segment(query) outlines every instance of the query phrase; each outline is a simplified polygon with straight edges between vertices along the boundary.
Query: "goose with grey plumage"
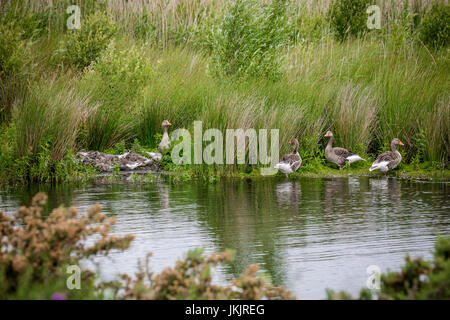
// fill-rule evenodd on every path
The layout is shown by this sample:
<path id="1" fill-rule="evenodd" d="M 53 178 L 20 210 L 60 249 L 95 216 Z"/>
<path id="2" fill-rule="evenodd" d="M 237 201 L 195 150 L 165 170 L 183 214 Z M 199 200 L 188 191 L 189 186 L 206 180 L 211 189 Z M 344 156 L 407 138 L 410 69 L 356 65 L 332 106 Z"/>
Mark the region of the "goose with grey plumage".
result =
<path id="1" fill-rule="evenodd" d="M 333 133 L 328 130 L 324 137 L 329 137 L 328 143 L 325 149 L 325 157 L 328 161 L 337 164 L 340 171 L 346 162 L 351 163 L 362 160 L 366 161 L 358 155 L 344 148 L 338 147 L 333 147 L 334 137 Z"/>
<path id="2" fill-rule="evenodd" d="M 168 127 L 172 125 L 171 124 L 168 120 L 164 120 L 162 123 L 163 135 L 160 143 L 158 148 L 160 153 L 163 154 L 164 154 L 169 151 L 170 147 L 170 139 L 168 133 Z"/>
<path id="3" fill-rule="evenodd" d="M 390 146 L 391 150 L 386 152 L 379 155 L 373 163 L 369 171 L 378 170 L 385 173 L 388 171 L 393 169 L 401 162 L 402 158 L 401 154 L 397 151 L 396 146 L 400 145 L 401 146 L 405 146 L 398 138 L 394 138 L 391 142 Z"/>
<path id="4" fill-rule="evenodd" d="M 286 175 L 286 178 L 288 178 L 288 175 L 293 172 L 297 171 L 300 167 L 302 163 L 302 159 L 299 154 L 298 151 L 299 144 L 297 139 L 293 138 L 292 138 L 289 143 L 290 144 L 294 147 L 294 149 L 292 153 L 283 156 L 280 162 L 273 167 L 277 169 Z"/>

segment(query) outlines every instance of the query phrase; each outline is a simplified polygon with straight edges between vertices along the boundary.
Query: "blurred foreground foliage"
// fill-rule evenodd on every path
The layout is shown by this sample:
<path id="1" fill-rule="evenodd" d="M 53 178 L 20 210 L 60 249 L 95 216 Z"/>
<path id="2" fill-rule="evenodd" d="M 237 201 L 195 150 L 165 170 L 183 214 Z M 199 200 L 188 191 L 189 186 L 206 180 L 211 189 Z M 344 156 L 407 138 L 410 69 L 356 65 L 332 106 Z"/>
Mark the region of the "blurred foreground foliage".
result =
<path id="1" fill-rule="evenodd" d="M 436 242 L 435 246 L 434 257 L 432 261 L 425 261 L 420 257 L 413 259 L 409 256 L 406 256 L 405 263 L 399 272 L 388 272 L 381 275 L 381 279 L 380 291 L 376 294 L 368 289 L 361 290 L 359 298 L 364 300 L 377 298 L 384 300 L 446 300 L 450 299 L 450 238 L 439 238 Z M 345 292 L 335 292 L 329 289 L 328 294 L 328 299 L 352 299 L 351 295 Z"/>
<path id="2" fill-rule="evenodd" d="M 80 289 L 69 289 L 67 285 L 67 267 L 80 264 L 80 260 L 92 259 L 97 256 L 106 256 L 113 250 L 126 250 L 134 239 L 134 235 L 117 236 L 111 235 L 111 228 L 116 222 L 115 217 L 107 217 L 101 210 L 100 205 L 96 205 L 88 210 L 86 214 L 81 214 L 73 207 L 68 209 L 61 207 L 54 209 L 46 218 L 42 212 L 48 198 L 44 193 L 38 193 L 33 199 L 30 207 L 21 207 L 14 215 L 8 215 L 0 211 L 0 299 L 161 299 L 293 299 L 292 293 L 281 287 L 274 287 L 264 277 L 257 274 L 258 266 L 250 265 L 242 275 L 232 280 L 232 284 L 223 286 L 213 284 L 211 268 L 230 261 L 233 253 L 229 251 L 205 256 L 202 249 L 190 250 L 184 260 L 177 261 L 175 267 L 165 269 L 159 274 L 149 273 L 148 257 L 134 277 L 125 274 L 111 282 L 99 282 L 95 273 L 89 269 L 81 271 Z"/>

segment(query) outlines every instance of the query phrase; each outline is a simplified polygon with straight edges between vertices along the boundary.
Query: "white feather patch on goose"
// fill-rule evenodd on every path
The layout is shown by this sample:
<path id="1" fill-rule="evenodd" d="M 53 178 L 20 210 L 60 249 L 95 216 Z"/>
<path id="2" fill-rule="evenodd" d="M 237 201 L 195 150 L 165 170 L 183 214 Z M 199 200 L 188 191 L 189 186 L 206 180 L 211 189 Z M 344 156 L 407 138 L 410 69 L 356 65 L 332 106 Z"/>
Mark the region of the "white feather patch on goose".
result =
<path id="1" fill-rule="evenodd" d="M 290 164 L 289 163 L 281 162 L 274 166 L 275 169 L 277 169 L 286 174 L 288 174 L 293 172 Z"/>
<path id="2" fill-rule="evenodd" d="M 137 162 L 133 162 L 135 163 L 126 164 L 126 167 L 131 170 L 133 170 L 138 167 L 142 165 L 141 164 Z"/>
<path id="3" fill-rule="evenodd" d="M 390 161 L 381 161 L 383 162 L 376 163 L 374 162 L 369 170 L 370 171 L 379 170 L 383 172 L 385 172 L 389 170 L 390 169 L 386 166 L 388 165 Z"/>
<path id="4" fill-rule="evenodd" d="M 121 159 L 125 157 L 130 153 L 128 152 L 127 152 L 123 154 L 118 156 L 119 159 Z"/>
<path id="5" fill-rule="evenodd" d="M 355 155 L 348 156 L 346 159 L 347 159 L 349 163 L 352 163 L 357 161 L 364 160 L 364 161 L 366 160 L 360 157 L 360 156 L 355 154 Z"/>

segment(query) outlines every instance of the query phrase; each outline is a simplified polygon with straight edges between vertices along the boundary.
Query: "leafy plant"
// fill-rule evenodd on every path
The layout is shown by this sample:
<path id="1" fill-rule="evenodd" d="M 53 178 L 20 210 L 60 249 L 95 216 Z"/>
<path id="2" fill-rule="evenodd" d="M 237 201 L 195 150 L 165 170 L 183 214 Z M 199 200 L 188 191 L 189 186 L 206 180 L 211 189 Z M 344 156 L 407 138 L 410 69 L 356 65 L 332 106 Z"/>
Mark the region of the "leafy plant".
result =
<path id="1" fill-rule="evenodd" d="M 238 77 L 265 77 L 271 79 L 277 79 L 280 75 L 279 49 L 286 43 L 288 35 L 285 1 L 281 0 L 275 0 L 269 5 L 258 5 L 256 1 L 247 1 L 239 0 L 232 3 L 227 10 L 221 22 L 211 33 L 212 63 L 213 73 L 220 76 L 234 75 Z"/>
<path id="2" fill-rule="evenodd" d="M 4 24 L 0 23 L 0 103 L 0 123 L 10 120 L 12 112 L 12 107 L 15 99 L 21 98 L 26 86 L 26 66 L 30 64 L 29 49 L 29 43 L 22 40 L 23 31 L 15 27 L 14 24 L 7 23 Z"/>
<path id="3" fill-rule="evenodd" d="M 283 287 L 274 287 L 262 277 L 257 275 L 259 268 L 257 265 L 250 265 L 243 274 L 231 281 L 232 285 L 223 286 L 215 285 L 212 280 L 211 268 L 232 260 L 233 253 L 228 251 L 208 256 L 203 256 L 203 249 L 196 249 L 188 251 L 185 259 L 177 261 L 174 268 L 166 268 L 161 273 L 154 275 L 149 271 L 148 262 L 149 255 L 144 264 L 140 264 L 140 270 L 134 279 L 127 275 L 121 276 L 125 280 L 124 291 L 124 299 L 149 299 L 153 300 L 194 299 L 208 300 L 215 299 L 250 299 L 254 300 L 267 299 L 293 299 L 292 294 Z"/>
<path id="4" fill-rule="evenodd" d="M 437 1 L 432 7 L 425 15 L 421 22 L 419 29 L 420 37 L 424 43 L 434 48 L 444 47 L 450 44 L 450 7 L 442 1 Z"/>
<path id="5" fill-rule="evenodd" d="M 154 74 L 151 62 L 145 52 L 144 46 L 132 46 L 123 50 L 119 49 L 114 40 L 101 55 L 98 60 L 87 69 L 82 84 L 86 89 L 92 93 L 93 100 L 101 105 L 93 111 L 87 123 L 87 145 L 89 149 L 102 150 L 109 148 L 122 140 L 127 141 L 133 138 L 137 124 L 134 124 L 137 112 L 135 106 L 142 98 L 142 90 L 146 83 L 151 80 Z"/>
<path id="6" fill-rule="evenodd" d="M 293 20 L 290 25 L 291 29 L 290 34 L 290 40 L 296 43 L 307 43 L 312 41 L 316 41 L 320 40 L 327 35 L 329 28 L 326 21 L 323 16 L 320 12 L 312 12 L 303 7 L 293 16 Z"/>
<path id="7" fill-rule="evenodd" d="M 336 38 L 340 40 L 346 39 L 350 36 L 357 36 L 364 32 L 367 28 L 366 24 L 367 18 L 366 10 L 370 4 L 370 0 L 334 0 L 329 9 L 328 14 L 328 18 L 335 33 Z"/>
<path id="8" fill-rule="evenodd" d="M 111 227 L 115 222 L 115 218 L 109 218 L 101 212 L 101 207 L 98 205 L 88 210 L 87 215 L 82 215 L 74 208 L 67 209 L 60 207 L 51 212 L 47 218 L 43 219 L 43 208 L 46 204 L 47 198 L 45 194 L 39 192 L 33 199 L 30 207 L 22 207 L 13 215 L 7 215 L 0 211 L 0 296 L 3 300 L 11 295 L 16 295 L 26 279 L 28 288 L 31 283 L 41 285 L 55 278 L 64 278 L 64 266 L 78 263 L 80 259 L 87 258 L 97 255 L 107 255 L 110 250 L 115 249 L 127 249 L 135 236 L 129 235 L 122 237 L 110 236 Z M 86 245 L 85 240 L 94 233 L 101 236 L 90 245 Z M 84 275 L 86 280 L 92 284 L 95 278 L 93 273 L 86 271 Z M 72 295 L 66 286 L 65 291 L 67 296 Z"/>
<path id="9" fill-rule="evenodd" d="M 443 237 L 437 239 L 435 244 L 434 257 L 433 261 L 426 261 L 419 257 L 415 259 L 406 256 L 404 264 L 399 272 L 389 272 L 382 274 L 380 278 L 381 282 L 380 286 L 381 290 L 376 295 L 378 299 L 395 300 L 434 300 L 438 299 L 447 300 L 450 298 L 450 238 Z M 352 299 L 351 295 L 344 292 L 337 293 L 329 289 L 328 294 L 328 299 Z M 360 299 L 371 299 L 375 298 L 372 291 L 368 289 L 363 289 L 360 293 Z"/>
<path id="10" fill-rule="evenodd" d="M 90 14 L 86 19 L 81 22 L 81 29 L 69 30 L 64 41 L 62 43 L 59 52 L 63 60 L 79 68 L 84 68 L 88 66 L 99 57 L 102 51 L 106 49 L 112 38 L 117 31 L 117 28 L 114 21 L 109 18 L 107 14 L 99 11 L 95 13 Z"/>

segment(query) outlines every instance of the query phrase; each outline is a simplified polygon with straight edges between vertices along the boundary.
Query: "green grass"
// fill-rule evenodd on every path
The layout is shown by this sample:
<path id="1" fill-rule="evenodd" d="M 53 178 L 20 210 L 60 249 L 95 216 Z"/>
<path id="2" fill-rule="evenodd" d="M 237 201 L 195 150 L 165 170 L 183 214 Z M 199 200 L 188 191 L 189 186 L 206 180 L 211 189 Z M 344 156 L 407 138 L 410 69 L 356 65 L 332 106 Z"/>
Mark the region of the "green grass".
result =
<path id="1" fill-rule="evenodd" d="M 31 15 L 16 27 L 31 35 L 22 40 L 27 47 L 26 84 L 19 94 L 12 89 L 6 93 L 12 118 L 3 122 L 2 132 L 15 131 L 13 142 L 5 132 L 1 147 L 5 153 L 0 157 L 1 176 L 22 175 L 20 170 L 12 169 L 13 165 L 44 163 L 38 171 L 43 170 L 46 162 L 57 163 L 82 148 L 103 151 L 120 150 L 139 145 L 145 150 L 155 150 L 160 138 L 162 120 L 169 119 L 173 125 L 170 129 L 183 128 L 192 130 L 193 120 L 203 120 L 203 129 L 216 128 L 223 132 L 227 129 L 280 129 L 280 156 L 290 151 L 289 138 L 298 137 L 303 164 L 301 171 L 305 174 L 319 174 L 331 169 L 324 165 L 323 152 L 326 141 L 323 134 L 332 129 L 336 138 L 335 145 L 344 147 L 368 158 L 387 150 L 390 141 L 396 136 L 406 144 L 401 150 L 404 164 L 425 172 L 439 170 L 448 163 L 450 151 L 450 80 L 447 72 L 450 63 L 448 47 L 436 50 L 425 47 L 405 20 L 408 15 L 392 14 L 388 25 L 382 30 L 340 42 L 335 40 L 325 19 L 326 7 L 302 6 L 297 9 L 291 5 L 287 8 L 288 21 L 285 30 L 292 42 L 276 49 L 281 74 L 276 80 L 264 76 L 242 77 L 238 74 L 217 76 L 212 70 L 217 52 L 211 49 L 214 28 L 222 22 L 223 7 L 207 2 L 203 6 L 189 2 L 185 7 L 180 2 L 172 9 L 167 31 L 161 29 L 162 11 L 156 7 L 146 8 L 156 14 L 149 20 L 154 30 L 144 36 L 134 28 L 145 13 L 132 14 L 130 7 L 119 16 L 119 7 L 108 7 L 119 29 L 112 42 L 87 69 L 82 70 L 58 58 L 61 41 L 67 38 L 66 30 L 59 25 L 63 21 L 57 14 L 61 8 L 54 8 L 46 29 L 33 33 L 29 29 L 36 25 L 41 26 L 42 14 Z M 163 167 L 171 171 L 190 171 L 201 176 L 249 174 L 260 169 L 249 165 L 174 167 L 168 158 Z M 53 163 L 50 169 L 37 174 L 37 180 L 56 173 Z M 87 13 L 102 8 L 85 3 Z M 431 168 L 420 169 L 420 164 L 429 164 Z M 9 21 L 4 12 L 0 22 Z M 16 15 L 23 11 L 15 8 Z"/>

